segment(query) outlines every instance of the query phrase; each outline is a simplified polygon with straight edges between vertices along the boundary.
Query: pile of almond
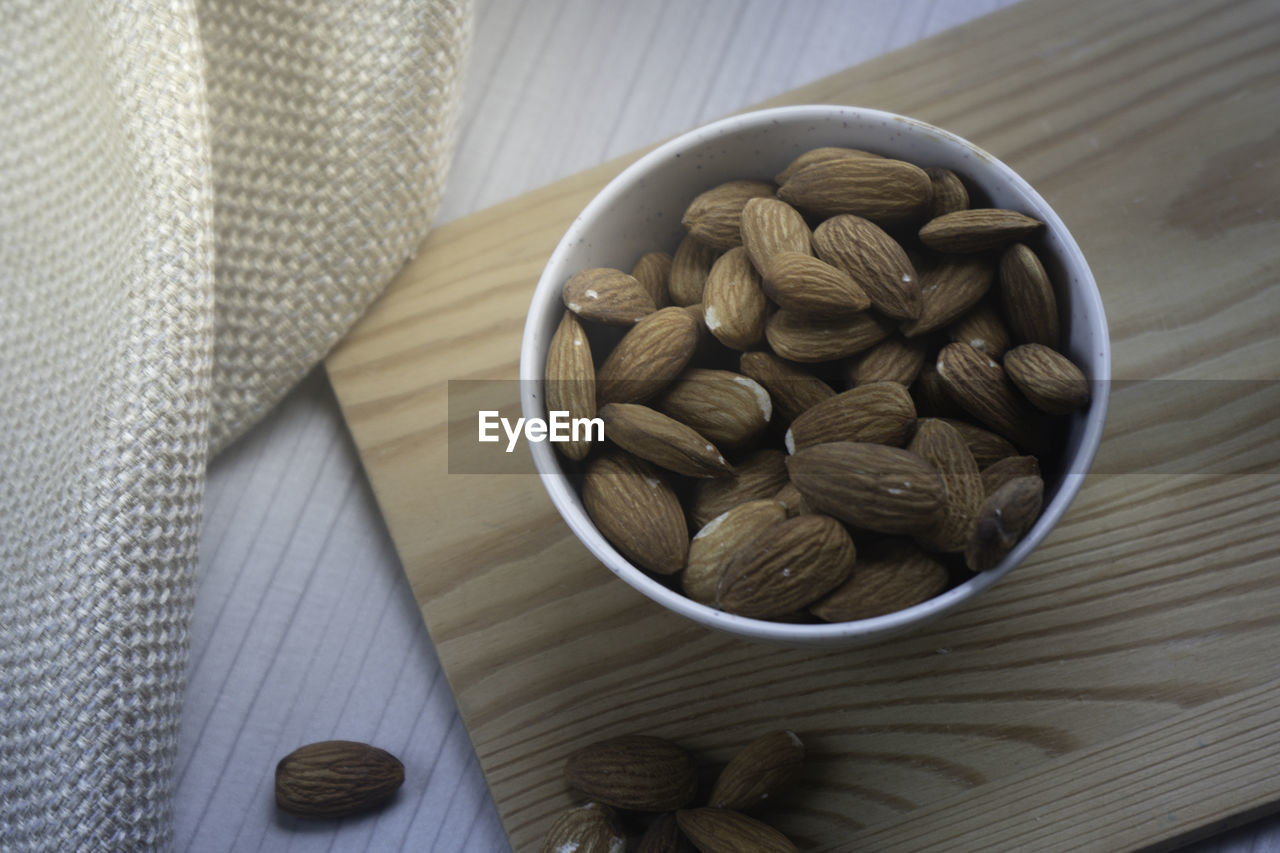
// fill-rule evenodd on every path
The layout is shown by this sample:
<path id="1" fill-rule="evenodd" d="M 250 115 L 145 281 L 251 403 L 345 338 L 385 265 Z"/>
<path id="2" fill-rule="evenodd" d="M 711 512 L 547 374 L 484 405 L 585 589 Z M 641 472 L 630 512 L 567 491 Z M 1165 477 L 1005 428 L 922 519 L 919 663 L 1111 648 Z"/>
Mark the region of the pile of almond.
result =
<path id="1" fill-rule="evenodd" d="M 1042 223 L 1015 210 L 970 207 L 970 187 L 960 175 L 852 149 L 823 147 L 803 154 L 774 179 L 729 181 L 695 197 L 682 219 L 688 233 L 672 254 L 644 254 L 630 271 L 592 267 L 575 273 L 562 287 L 566 312 L 550 344 L 545 372 L 547 409 L 604 420 L 606 443 L 557 444 L 567 458 L 583 463 L 582 499 L 597 528 L 625 557 L 703 603 L 756 619 L 841 622 L 878 616 L 926 601 L 969 575 L 996 566 L 1035 522 L 1043 499 L 1042 467 L 1057 473 L 1065 415 L 1088 406 L 1091 390 L 1081 370 L 1060 352 L 1061 334 L 1054 289 L 1034 248 Z"/>
<path id="2" fill-rule="evenodd" d="M 745 813 L 758 809 L 790 785 L 800 773 L 805 749 L 799 737 L 791 731 L 774 731 L 759 737 L 739 752 L 719 774 L 704 807 L 692 807 L 698 795 L 698 767 L 691 753 L 666 739 L 645 735 L 625 735 L 593 743 L 573 753 L 566 762 L 565 775 L 570 787 L 591 799 L 587 804 L 564 812 L 553 824 L 542 844 L 542 853 L 622 853 L 626 848 L 629 822 L 648 820 L 647 826 L 637 827 L 639 853 L 747 853 L 795 853 L 797 847 L 775 828 Z"/>

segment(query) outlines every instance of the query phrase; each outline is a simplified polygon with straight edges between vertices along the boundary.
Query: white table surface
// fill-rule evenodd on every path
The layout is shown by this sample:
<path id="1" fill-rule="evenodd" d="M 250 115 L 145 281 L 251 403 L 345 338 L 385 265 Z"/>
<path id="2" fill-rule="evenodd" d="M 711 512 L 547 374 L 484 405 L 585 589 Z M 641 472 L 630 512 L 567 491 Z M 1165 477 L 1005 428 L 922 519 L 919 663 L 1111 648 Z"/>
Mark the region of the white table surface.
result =
<path id="1" fill-rule="evenodd" d="M 259 426 L 212 462 L 209 473 L 188 687 L 177 766 L 176 840 L 179 851 L 401 850 L 498 853 L 509 848 L 451 694 L 323 372 L 318 370 Z M 458 151 L 438 222 L 454 219 L 1002 7 L 1008 0 L 478 0 Z M 387 748 L 406 764 L 406 783 L 392 806 L 375 815 L 331 824 L 311 824 L 282 817 L 273 806 L 272 783 L 275 761 L 301 744 L 331 738 L 361 740 Z M 1196 853 L 1280 852 L 1280 820 L 1273 818 L 1197 844 Z"/>

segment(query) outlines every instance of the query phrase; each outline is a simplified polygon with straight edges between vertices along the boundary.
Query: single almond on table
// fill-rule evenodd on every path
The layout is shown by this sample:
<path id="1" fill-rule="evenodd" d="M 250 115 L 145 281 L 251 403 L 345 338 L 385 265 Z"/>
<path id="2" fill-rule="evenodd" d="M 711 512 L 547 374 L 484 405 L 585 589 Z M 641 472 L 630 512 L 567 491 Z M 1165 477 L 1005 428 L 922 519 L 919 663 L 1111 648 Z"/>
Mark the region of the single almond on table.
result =
<path id="1" fill-rule="evenodd" d="M 567 411 L 572 418 L 593 418 L 596 413 L 595 371 L 590 346 L 585 333 L 572 312 L 566 311 L 549 345 L 545 367 L 544 390 L 548 411 Z M 556 443 L 561 453 L 571 459 L 582 461 L 590 451 L 591 443 L 584 440 Z"/>
<path id="2" fill-rule="evenodd" d="M 641 404 L 609 404 L 600 409 L 599 415 L 604 422 L 609 440 L 636 456 L 670 471 L 692 477 L 715 477 L 732 473 L 732 469 L 718 449 L 697 431 L 662 413 Z"/>
<path id="3" fill-rule="evenodd" d="M 842 622 L 873 618 L 902 610 L 931 599 L 946 589 L 949 579 L 946 568 L 913 543 L 902 538 L 873 543 L 860 553 L 853 575 L 841 586 L 809 608 L 810 612 L 827 622 Z"/>
<path id="4" fill-rule="evenodd" d="M 1020 477 L 1040 477 L 1041 473 L 1038 461 L 1035 456 L 1011 456 L 999 460 L 982 470 L 981 475 L 985 496 L 993 493 L 1010 480 Z"/>
<path id="5" fill-rule="evenodd" d="M 779 358 L 770 352 L 744 352 L 740 358 L 740 371 L 763 386 L 769 394 L 773 404 L 773 422 L 788 426 L 800 413 L 837 394 L 829 385 L 817 377 Z"/>
<path id="6" fill-rule="evenodd" d="M 719 251 L 700 242 L 690 235 L 686 235 L 679 244 L 674 254 L 668 280 L 670 302 L 677 306 L 700 305 L 707 277 Z"/>
<path id="7" fill-rule="evenodd" d="M 949 425 L 956 429 L 964 439 L 980 468 L 985 469 L 1001 459 L 1018 456 L 1019 452 L 1008 440 L 995 433 L 964 420 L 949 418 L 941 418 Z"/>
<path id="8" fill-rule="evenodd" d="M 889 322 L 867 311 L 845 317 L 819 318 L 780 309 L 766 321 L 766 338 L 773 351 L 783 358 L 802 363 L 812 363 L 835 360 L 863 351 L 885 339 L 894 331 Z"/>
<path id="9" fill-rule="evenodd" d="M 745 350 L 762 342 L 768 305 L 759 275 L 743 247 L 739 246 L 729 250 L 719 257 L 712 266 L 703 291 L 703 320 L 708 330 L 724 345 L 734 349 Z"/>
<path id="10" fill-rule="evenodd" d="M 999 266 L 1000 295 L 1005 315 L 1015 339 L 1023 343 L 1039 343 L 1056 349 L 1060 344 L 1060 328 L 1056 298 L 1047 274 L 1036 253 L 1025 245 L 1019 243 L 1009 247 L 1002 255 Z"/>
<path id="11" fill-rule="evenodd" d="M 826 220 L 813 231 L 813 243 L 815 254 L 818 258 L 843 271 L 864 290 L 873 307 L 886 316 L 899 320 L 912 320 L 919 316 L 921 309 L 921 283 L 907 254 L 895 240 L 872 221 L 855 215 L 839 215 Z"/>
<path id="12" fill-rule="evenodd" d="M 777 449 L 760 449 L 734 463 L 734 472 L 731 476 L 702 480 L 695 485 L 689 507 L 689 515 L 695 526 L 701 529 L 722 513 L 746 502 L 772 498 L 787 482 L 786 454 Z"/>
<path id="13" fill-rule="evenodd" d="M 631 325 L 656 310 L 654 299 L 640 282 L 632 276 L 620 270 L 608 268 L 588 268 L 580 271 L 571 276 L 563 287 L 563 300 L 567 308 L 584 319 L 606 324 L 621 325 Z"/>
<path id="14" fill-rule="evenodd" d="M 552 825 L 540 849 L 541 853 L 564 853 L 569 850 L 575 853 L 618 853 L 625 849 L 625 835 L 619 830 L 613 809 L 598 803 L 589 804 L 563 812 Z"/>
<path id="15" fill-rule="evenodd" d="M 669 812 L 660 815 L 647 827 L 639 842 L 636 853 L 699 853 L 679 828 L 675 813 Z M 620 849 L 612 853 L 621 853 Z"/>
<path id="16" fill-rule="evenodd" d="M 702 808 L 677 811 L 677 820 L 680 828 L 702 853 L 798 853 L 798 848 L 779 831 L 765 823 L 742 813 L 726 809 Z"/>
<path id="17" fill-rule="evenodd" d="M 943 506 L 936 526 L 916 533 L 917 540 L 928 549 L 945 553 L 959 553 L 964 550 L 973 521 L 986 496 L 979 468 L 964 439 L 957 430 L 942 420 L 927 418 L 919 421 L 908 448 L 931 464 L 938 472 L 943 484 Z"/>
<path id="18" fill-rule="evenodd" d="M 965 343 L 994 360 L 1000 360 L 1011 344 L 1010 335 L 993 304 L 989 301 L 983 301 L 952 324 L 948 330 L 951 341 Z"/>
<path id="19" fill-rule="evenodd" d="M 916 532 L 936 524 L 944 500 L 944 488 L 937 470 L 917 454 L 899 448 L 878 444 L 850 442 L 835 442 L 801 449 L 785 461 L 791 479 L 814 511 L 831 515 L 853 526 L 872 531 L 894 534 Z"/>
<path id="20" fill-rule="evenodd" d="M 975 572 L 988 570 L 999 564 L 1030 529 L 1039 515 L 1043 498 L 1043 481 L 1035 476 L 1013 478 L 988 496 L 981 507 L 964 552 L 966 565 Z"/>
<path id="21" fill-rule="evenodd" d="M 688 529 L 679 499 L 650 463 L 616 452 L 599 457 L 589 463 L 583 480 L 582 495 L 585 508 L 598 529 L 626 558 L 644 568 L 659 574 L 672 574 L 684 568 L 689 542 Z"/>
<path id="22" fill-rule="evenodd" d="M 931 220 L 920 229 L 919 237 L 926 246 L 940 252 L 949 253 L 973 253 L 997 249 L 1026 238 L 1042 227 L 1044 223 L 1016 211 L 1002 209 L 981 208 L 951 212 Z"/>
<path id="23" fill-rule="evenodd" d="M 942 348 L 937 360 L 937 370 L 949 395 L 967 412 L 980 423 L 988 427 L 1024 449 L 1033 449 L 1040 444 L 1034 430 L 1034 413 L 1014 388 L 1000 365 L 966 344 L 952 343 Z"/>
<path id="24" fill-rule="evenodd" d="M 901 446 L 906 443 L 916 423 L 916 413 L 912 399 L 904 386 L 895 382 L 882 381 L 859 386 L 839 394 L 813 407 L 795 419 L 785 436 L 786 449 L 792 453 L 815 445 L 839 441 L 852 441 Z"/>
<path id="25" fill-rule="evenodd" d="M 811 163 L 789 175 L 777 192 L 778 197 L 802 211 L 823 217 L 851 214 L 883 224 L 891 224 L 920 219 L 926 215 L 932 194 L 932 183 L 924 170 L 910 163 L 888 158 L 845 157 Z"/>
<path id="26" fill-rule="evenodd" d="M 681 307 L 667 307 L 650 314 L 628 331 L 609 354 L 596 374 L 597 403 L 601 406 L 615 402 L 644 402 L 658 393 L 681 373 L 693 355 L 698 341 L 698 321 Z"/>
<path id="27" fill-rule="evenodd" d="M 1004 355 L 1004 369 L 1013 383 L 1036 408 L 1051 414 L 1066 414 L 1086 408 L 1090 399 L 1089 383 L 1081 370 L 1070 359 L 1047 346 L 1030 342 L 1011 349 Z"/>
<path id="28" fill-rule="evenodd" d="M 741 227 L 743 208 L 750 199 L 760 197 L 772 197 L 776 189 L 771 182 L 754 180 L 734 180 L 719 185 L 696 196 L 686 210 L 681 221 L 688 230 L 690 235 L 702 243 L 716 249 L 726 250 L 742 244 Z"/>
<path id="29" fill-rule="evenodd" d="M 968 209 L 970 201 L 968 191 L 960 178 L 951 170 L 940 167 L 931 167 L 924 170 L 932 182 L 932 194 L 928 218 L 933 219 L 948 213 Z"/>
<path id="30" fill-rule="evenodd" d="M 782 185 L 794 174 L 805 167 L 819 163 L 842 159 L 863 158 L 881 159 L 882 155 L 876 154 L 863 150 L 844 147 L 829 146 L 811 149 L 799 155 L 780 173 L 774 179 L 776 184 Z"/>
<path id="31" fill-rule="evenodd" d="M 593 800 L 616 808 L 644 812 L 660 812 L 678 809 L 690 803 L 695 798 L 697 787 L 697 768 L 692 756 L 679 746 L 665 739 L 644 735 L 624 735 L 592 743 L 572 753 L 566 761 L 564 772 L 570 786 Z"/>
<path id="32" fill-rule="evenodd" d="M 901 328 L 903 334 L 909 337 L 918 336 L 945 327 L 958 319 L 978 303 L 991 287 L 995 276 L 994 266 L 985 258 L 978 256 L 947 256 L 921 276 L 921 309 L 918 318 L 904 323 Z"/>
<path id="33" fill-rule="evenodd" d="M 721 609 L 744 616 L 766 619 L 784 616 L 806 607 L 843 582 L 852 570 L 856 555 L 854 543 L 845 528 L 833 518 L 823 515 L 804 515 L 783 520 L 760 532 L 731 557 L 717 586 L 716 603 Z"/>
<path id="34" fill-rule="evenodd" d="M 844 271 L 810 255 L 793 252 L 780 252 L 771 257 L 764 268 L 763 292 L 781 308 L 804 314 L 826 315 L 833 314 L 851 314 L 866 310 L 872 303 L 863 288 Z"/>
<path id="35" fill-rule="evenodd" d="M 887 381 L 909 386 L 919 374 L 925 363 L 927 345 L 923 338 L 910 339 L 894 335 L 856 356 L 847 372 L 849 384 L 858 386 L 876 382 Z"/>
<path id="36" fill-rule="evenodd" d="M 720 774 L 712 790 L 709 803 L 711 807 L 747 811 L 766 804 L 770 798 L 785 790 L 797 779 L 802 769 L 805 753 L 803 742 L 794 732 L 784 730 L 770 732 L 758 737 L 736 754 Z"/>
<path id="37" fill-rule="evenodd" d="M 364 743 L 342 740 L 331 740 L 309 744 L 293 751 L 278 762 L 275 771 L 275 800 L 281 810 L 298 817 L 317 819 L 334 819 L 362 813 L 377 808 L 391 799 L 404 781 L 404 765 L 388 752 Z"/>
<path id="38" fill-rule="evenodd" d="M 649 252 L 639 258 L 632 270 L 631 274 L 648 292 L 658 308 L 664 307 L 670 303 L 669 284 L 668 284 L 673 260 L 671 255 L 665 252 Z"/>
<path id="39" fill-rule="evenodd" d="M 731 558 L 761 531 L 785 519 L 788 515 L 786 507 L 776 499 L 761 499 L 739 504 L 716 517 L 700 529 L 690 543 L 687 564 L 681 578 L 682 589 L 689 598 L 704 604 L 714 605 L 718 585 Z"/>
<path id="40" fill-rule="evenodd" d="M 810 229 L 802 214 L 783 201 L 773 197 L 759 197 L 748 200 L 741 214 L 741 230 L 742 242 L 755 269 L 763 274 L 769 261 L 782 251 L 807 255 L 812 254 Z"/>
<path id="41" fill-rule="evenodd" d="M 691 367 L 685 371 L 653 401 L 654 408 L 690 427 L 724 450 L 739 449 L 752 445 L 769 423 L 772 413 L 772 404 L 768 392 L 758 383 L 748 377 L 730 371 Z"/>

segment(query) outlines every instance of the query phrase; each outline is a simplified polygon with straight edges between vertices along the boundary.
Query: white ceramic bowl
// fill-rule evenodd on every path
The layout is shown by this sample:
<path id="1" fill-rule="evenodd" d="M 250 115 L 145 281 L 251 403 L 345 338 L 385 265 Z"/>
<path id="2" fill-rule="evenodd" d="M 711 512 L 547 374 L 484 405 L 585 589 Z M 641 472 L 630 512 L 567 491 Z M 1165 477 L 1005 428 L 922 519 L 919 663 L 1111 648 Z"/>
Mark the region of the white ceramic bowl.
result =
<path id="1" fill-rule="evenodd" d="M 595 527 L 551 443 L 531 444 L 534 462 L 551 499 L 571 529 L 595 556 L 625 582 L 663 606 L 704 625 L 742 637 L 798 645 L 834 646 L 863 644 L 914 628 L 959 606 L 1001 579 L 1036 547 L 1061 518 L 1078 491 L 1097 450 L 1105 418 L 1110 374 L 1110 346 L 1102 301 L 1085 258 L 1063 222 L 1035 190 L 1004 163 L 964 139 L 920 121 L 880 111 L 842 106 L 810 105 L 763 110 L 723 119 L 679 136 L 640 158 L 609 183 L 576 218 L 551 256 L 536 287 L 524 332 L 520 367 L 523 416 L 545 417 L 542 389 L 546 351 L 564 310 L 560 291 L 566 279 L 580 268 L 604 266 L 628 270 L 643 253 L 656 250 L 673 251 L 684 233 L 679 219 L 695 195 L 726 180 L 773 176 L 802 152 L 820 146 L 858 147 L 915 163 L 952 169 L 985 194 L 991 206 L 1015 209 L 1040 219 L 1048 226 L 1035 244 L 1054 283 L 1062 319 L 1066 353 L 1084 370 L 1095 391 L 1089 410 L 1072 417 L 1066 436 L 1064 475 L 1046 483 L 1045 507 L 1034 527 L 996 568 L 982 573 L 928 601 L 908 609 L 875 618 L 832 624 L 789 624 L 741 617 L 695 602 L 652 577 L 625 559 Z"/>

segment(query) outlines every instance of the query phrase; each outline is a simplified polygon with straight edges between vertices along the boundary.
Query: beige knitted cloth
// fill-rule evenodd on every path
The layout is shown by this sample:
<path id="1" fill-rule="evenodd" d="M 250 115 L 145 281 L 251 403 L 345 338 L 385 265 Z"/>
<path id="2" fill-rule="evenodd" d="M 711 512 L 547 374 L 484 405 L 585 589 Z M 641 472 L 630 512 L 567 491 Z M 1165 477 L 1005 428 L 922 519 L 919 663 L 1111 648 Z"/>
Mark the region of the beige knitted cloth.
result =
<path id="1" fill-rule="evenodd" d="M 206 459 L 270 408 L 342 335 L 423 238 L 438 202 L 454 135 L 460 71 L 469 42 L 469 0 L 20 0 L 5 4 L 0 24 L 0 849 L 70 851 L 164 849 L 171 843 L 171 780 L 184 678 Z"/>

